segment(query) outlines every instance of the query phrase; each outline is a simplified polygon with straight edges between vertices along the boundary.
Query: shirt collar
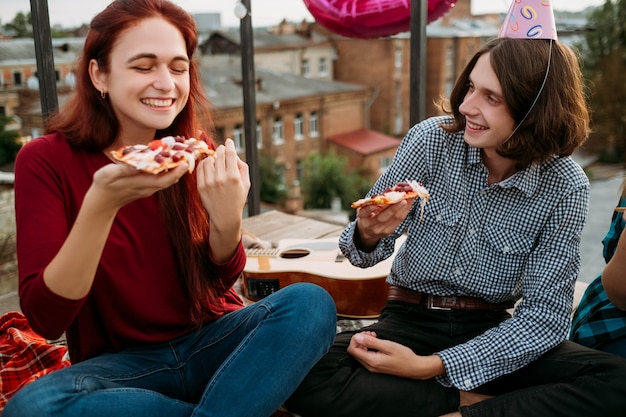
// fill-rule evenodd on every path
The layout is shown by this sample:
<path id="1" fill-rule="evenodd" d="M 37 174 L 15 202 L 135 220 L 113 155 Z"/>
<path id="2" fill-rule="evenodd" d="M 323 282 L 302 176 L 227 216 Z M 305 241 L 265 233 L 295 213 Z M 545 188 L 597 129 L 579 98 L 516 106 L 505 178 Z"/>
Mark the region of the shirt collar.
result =
<path id="1" fill-rule="evenodd" d="M 539 184 L 540 172 L 540 166 L 533 162 L 530 166 L 516 173 L 511 177 L 500 183 L 500 186 L 504 188 L 517 188 L 528 196 L 531 196 L 536 190 Z M 467 163 L 468 167 L 477 164 L 482 164 L 481 153 L 480 149 L 469 146 L 468 147 Z"/>

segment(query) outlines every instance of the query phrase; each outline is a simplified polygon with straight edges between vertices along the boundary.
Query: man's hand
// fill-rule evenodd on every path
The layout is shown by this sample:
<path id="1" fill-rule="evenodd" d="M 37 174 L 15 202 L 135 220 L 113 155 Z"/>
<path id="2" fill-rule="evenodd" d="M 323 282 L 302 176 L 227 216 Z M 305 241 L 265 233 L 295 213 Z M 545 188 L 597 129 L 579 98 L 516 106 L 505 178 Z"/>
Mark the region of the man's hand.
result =
<path id="1" fill-rule="evenodd" d="M 365 251 L 371 251 L 380 239 L 385 237 L 392 233 L 405 218 L 411 210 L 412 204 L 414 199 L 404 200 L 394 204 L 381 206 L 377 205 L 370 205 L 359 208 L 356 213 L 357 217 L 357 225 L 355 237 L 355 242 L 358 248 Z"/>
<path id="2" fill-rule="evenodd" d="M 444 374 L 445 369 L 442 361 L 438 355 L 421 356 L 417 355 L 409 348 L 393 341 L 378 339 L 374 332 L 365 331 L 354 335 L 348 347 L 348 352 L 370 372 L 388 374 L 408 378 L 426 380 Z"/>

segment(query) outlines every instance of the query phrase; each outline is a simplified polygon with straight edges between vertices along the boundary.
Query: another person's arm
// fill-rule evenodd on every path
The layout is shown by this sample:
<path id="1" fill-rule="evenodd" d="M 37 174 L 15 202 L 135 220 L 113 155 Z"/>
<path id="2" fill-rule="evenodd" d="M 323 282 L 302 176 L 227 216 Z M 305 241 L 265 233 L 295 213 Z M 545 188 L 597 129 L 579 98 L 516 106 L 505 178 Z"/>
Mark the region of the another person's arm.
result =
<path id="1" fill-rule="evenodd" d="M 621 310 L 626 310 L 626 239 L 623 232 L 620 237 L 614 254 L 602 272 L 602 284 L 610 300 L 615 306 Z"/>

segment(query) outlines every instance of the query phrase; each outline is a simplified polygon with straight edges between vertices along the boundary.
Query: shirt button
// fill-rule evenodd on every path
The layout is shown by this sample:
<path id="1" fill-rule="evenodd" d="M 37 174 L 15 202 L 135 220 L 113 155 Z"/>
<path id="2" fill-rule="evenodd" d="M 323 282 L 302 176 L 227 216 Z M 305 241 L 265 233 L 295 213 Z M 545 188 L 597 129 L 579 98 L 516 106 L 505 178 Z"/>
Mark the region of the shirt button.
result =
<path id="1" fill-rule="evenodd" d="M 465 379 L 467 380 L 463 380 L 465 381 L 463 382 L 465 386 L 469 388 L 469 386 L 470 388 L 472 384 L 471 383 L 471 379 Z"/>
<path id="2" fill-rule="evenodd" d="M 473 229 L 469 229 L 469 233 L 470 235 L 474 235 L 475 234 L 475 230 Z"/>
<path id="3" fill-rule="evenodd" d="M 510 248 L 508 246 L 504 246 L 502 249 L 504 253 L 508 253 L 510 252 Z"/>
<path id="4" fill-rule="evenodd" d="M 457 267 L 454 271 L 454 274 L 458 276 L 461 275 L 461 270 L 458 268 Z"/>
<path id="5" fill-rule="evenodd" d="M 441 222 L 442 218 L 442 217 L 441 215 L 437 215 L 436 217 L 436 221 L 439 222 Z"/>

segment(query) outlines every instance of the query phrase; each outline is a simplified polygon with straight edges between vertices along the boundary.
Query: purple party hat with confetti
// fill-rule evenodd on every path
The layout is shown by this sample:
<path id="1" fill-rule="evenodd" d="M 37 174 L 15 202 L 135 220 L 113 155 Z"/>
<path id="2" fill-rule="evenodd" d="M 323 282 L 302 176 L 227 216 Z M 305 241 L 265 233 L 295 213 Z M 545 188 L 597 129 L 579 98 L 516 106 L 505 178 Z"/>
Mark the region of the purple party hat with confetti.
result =
<path id="1" fill-rule="evenodd" d="M 557 34 L 552 4 L 552 0 L 513 0 L 502 26 L 498 36 L 500 38 L 550 39 L 557 40 Z"/>

